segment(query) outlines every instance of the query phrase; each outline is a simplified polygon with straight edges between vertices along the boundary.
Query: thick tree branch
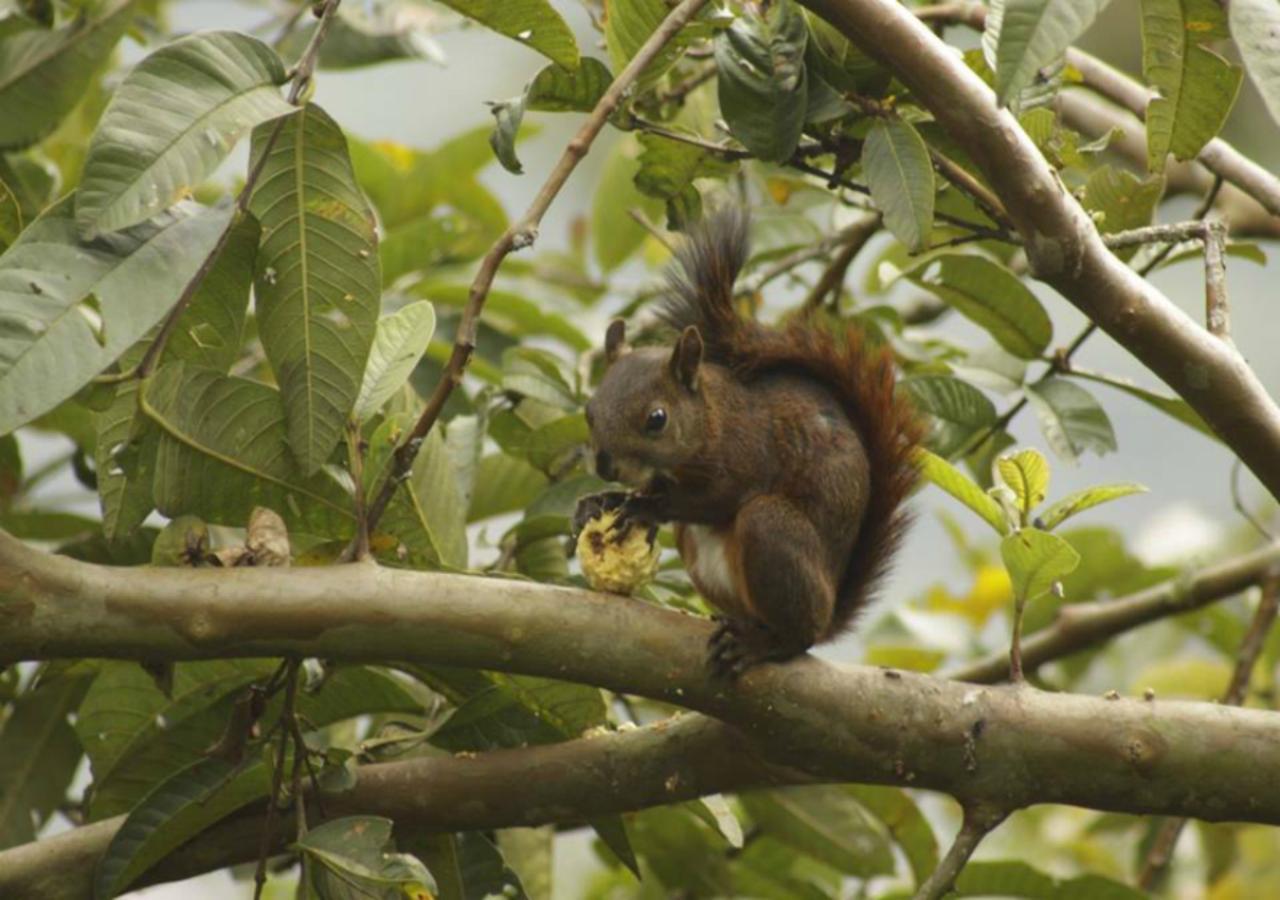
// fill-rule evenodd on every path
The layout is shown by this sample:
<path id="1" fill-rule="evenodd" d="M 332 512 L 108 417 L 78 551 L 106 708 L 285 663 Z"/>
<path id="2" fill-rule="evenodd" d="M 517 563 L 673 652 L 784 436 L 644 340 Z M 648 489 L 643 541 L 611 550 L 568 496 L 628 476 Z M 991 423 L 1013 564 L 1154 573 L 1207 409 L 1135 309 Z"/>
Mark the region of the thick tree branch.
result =
<path id="1" fill-rule="evenodd" d="M 41 554 L 0 532 L 0 625 L 5 659 L 80 657 L 144 658 L 155 661 L 237 657 L 311 656 L 346 661 L 402 659 L 562 678 L 661 700 L 718 717 L 745 732 L 765 757 L 822 779 L 912 785 L 1007 809 L 1048 801 L 1108 810 L 1280 823 L 1280 781 L 1274 773 L 1274 748 L 1280 740 L 1280 715 L 1194 703 L 1117 701 L 1008 687 L 988 688 L 863 666 L 840 669 L 811 657 L 752 670 L 731 686 L 708 678 L 703 663 L 711 622 L 627 599 L 541 584 L 385 569 L 370 564 L 314 569 L 114 569 Z"/>
<path id="2" fill-rule="evenodd" d="M 1090 218 L 1069 193 L 1010 112 L 997 106 L 992 91 L 963 61 L 906 8 L 891 0 L 803 0 L 804 4 L 840 30 L 847 39 L 890 68 L 979 166 L 1021 235 L 1033 274 L 1051 285 L 1180 394 L 1231 447 L 1274 496 L 1280 497 L 1280 412 L 1239 353 L 1211 335 L 1107 250 Z"/>

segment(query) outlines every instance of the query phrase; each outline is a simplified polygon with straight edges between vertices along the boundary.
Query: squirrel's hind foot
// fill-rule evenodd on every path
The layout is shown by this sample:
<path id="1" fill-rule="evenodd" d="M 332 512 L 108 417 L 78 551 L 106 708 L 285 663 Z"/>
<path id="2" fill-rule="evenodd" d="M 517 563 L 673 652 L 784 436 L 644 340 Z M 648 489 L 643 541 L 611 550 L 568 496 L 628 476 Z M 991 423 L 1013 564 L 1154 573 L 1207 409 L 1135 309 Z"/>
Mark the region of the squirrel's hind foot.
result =
<path id="1" fill-rule="evenodd" d="M 804 648 L 794 649 L 786 647 L 772 629 L 760 622 L 718 615 L 713 618 L 717 626 L 708 640 L 708 666 L 714 678 L 732 682 L 753 666 L 766 662 L 777 662 L 784 661 L 804 652 Z"/>

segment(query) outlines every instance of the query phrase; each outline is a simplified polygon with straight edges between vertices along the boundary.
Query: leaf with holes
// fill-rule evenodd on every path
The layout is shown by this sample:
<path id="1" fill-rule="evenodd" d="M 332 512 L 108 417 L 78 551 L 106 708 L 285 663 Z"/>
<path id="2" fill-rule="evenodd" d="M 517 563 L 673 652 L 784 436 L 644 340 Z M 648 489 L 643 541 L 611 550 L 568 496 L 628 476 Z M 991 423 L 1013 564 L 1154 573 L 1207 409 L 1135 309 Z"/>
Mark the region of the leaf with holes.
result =
<path id="1" fill-rule="evenodd" d="M 1038 519 L 1043 530 L 1051 530 L 1068 518 L 1078 513 L 1106 502 L 1135 494 L 1147 492 L 1147 488 L 1140 484 L 1128 482 L 1122 483 L 1092 486 L 1073 493 L 1049 506 Z"/>
<path id="2" fill-rule="evenodd" d="M 1032 84 L 1041 70 L 1053 64 L 1099 15 L 1110 0 L 1000 0 L 998 14 L 988 16 L 983 42 L 988 49 L 988 64 L 995 70 L 997 99 L 1002 105 Z"/>
<path id="3" fill-rule="evenodd" d="M 1233 105 L 1244 73 L 1208 47 L 1210 42 L 1228 37 L 1226 16 L 1217 0 L 1142 0 L 1143 74 L 1159 94 L 1149 101 L 1146 113 L 1149 170 L 1162 172 L 1169 152 L 1182 161 L 1191 159 L 1221 130 Z"/>
<path id="4" fill-rule="evenodd" d="M 1048 463 L 1040 453 L 1032 448 L 1015 453 L 999 457 L 996 462 L 996 468 L 1001 480 L 1013 493 L 1024 522 L 1028 521 L 1032 510 L 1045 500 L 1050 478 L 1050 471 Z"/>
<path id="5" fill-rule="evenodd" d="M 76 218 L 82 237 L 114 231 L 137 223 L 172 205 L 213 173 L 241 136 L 260 123 L 289 113 L 292 108 L 283 98 L 278 87 L 286 80 L 285 67 L 272 48 L 247 35 L 224 31 L 198 33 L 161 47 L 133 68 L 115 92 L 92 138 L 76 203 Z"/>
<path id="6" fill-rule="evenodd" d="M 91 78 L 105 63 L 127 27 L 137 5 L 136 0 L 112 0 L 101 7 L 96 15 L 81 14 L 63 27 L 52 31 L 35 28 L 20 30 L 0 39 L 0 149 L 17 149 L 33 143 L 47 135 L 84 97 Z"/>
<path id="7" fill-rule="evenodd" d="M 804 127 L 808 86 L 804 58 L 808 32 L 804 19 L 790 0 L 780 0 L 761 15 L 745 15 L 736 19 L 728 29 L 716 37 L 715 45 L 720 107 L 732 134 L 756 156 L 765 161 L 782 162 L 794 153 Z"/>
<path id="8" fill-rule="evenodd" d="M 1249 75 L 1265 102 L 1273 120 L 1280 123 L 1280 5 L 1273 0 L 1232 0 L 1228 7 L 1228 16 L 1230 33 L 1239 51 Z"/>
<path id="9" fill-rule="evenodd" d="M 439 0 L 444 4 L 465 16 L 538 52 L 570 71 L 579 67 L 579 50 L 572 31 L 548 0 Z"/>
<path id="10" fill-rule="evenodd" d="M 899 118 L 874 122 L 863 146 L 862 163 L 872 198 L 883 213 L 886 226 L 913 253 L 924 249 L 933 224 L 935 196 L 935 177 L 927 146 L 913 126 Z"/>
<path id="11" fill-rule="evenodd" d="M 94 880 L 94 897 L 103 900 L 116 897 L 145 872 L 172 851 L 231 813 L 269 794 L 271 783 L 270 770 L 260 758 L 240 767 L 219 758 L 206 758 L 198 761 L 172 775 L 154 788 L 129 813 L 98 862 Z"/>
<path id="12" fill-rule="evenodd" d="M 1024 602 L 1033 600 L 1049 591 L 1054 583 L 1072 573 L 1078 565 L 1081 558 L 1078 552 L 1063 538 L 1035 528 L 1025 528 L 1006 537 L 1001 544 L 1001 555 L 1014 587 L 1015 594 Z"/>
<path id="13" fill-rule="evenodd" d="M 210 252 L 230 220 L 231 210 L 198 210 L 184 206 L 147 223 L 87 244 L 76 236 L 71 197 L 45 211 L 0 258 L 0 435 L 55 408 L 108 366 L 162 319 Z"/>
<path id="14" fill-rule="evenodd" d="M 260 383 L 178 363 L 163 366 L 144 386 L 141 409 L 159 428 L 160 438 L 156 456 L 154 495 L 157 508 L 170 518 L 189 513 L 213 523 L 243 528 L 254 506 L 272 508 L 283 517 L 290 531 L 335 538 L 349 537 L 353 526 L 348 493 L 325 471 L 309 477 L 302 475 L 288 449 L 284 411 L 279 391 Z"/>
<path id="15" fill-rule="evenodd" d="M 389 316 L 380 319 L 359 392 L 352 413 L 353 419 L 361 424 L 373 416 L 392 395 L 403 386 L 425 350 L 435 330 L 436 318 L 432 304 L 426 301 L 418 301 L 408 305 Z"/>
<path id="16" fill-rule="evenodd" d="M 260 339 L 280 387 L 287 419 L 289 444 L 305 475 L 312 475 L 325 462 L 338 441 L 357 396 L 378 319 L 381 283 L 373 214 L 355 180 L 344 136 L 337 124 L 319 107 L 309 104 L 285 120 L 249 204 L 262 226 L 255 292 Z M 277 124 L 265 124 L 253 131 L 251 166 L 257 164 Z"/>
<path id="17" fill-rule="evenodd" d="M 1068 461 L 1074 461 L 1086 451 L 1092 450 L 1101 455 L 1116 449 L 1115 435 L 1108 416 L 1092 395 L 1075 383 L 1055 377 L 1025 388 L 1025 395 L 1038 415 L 1043 433 L 1054 451 Z"/>
<path id="18" fill-rule="evenodd" d="M 77 709 L 88 686 L 87 678 L 67 676 L 44 683 L 18 697 L 0 731 L 0 849 L 35 841 L 36 831 L 62 803 L 82 756 L 80 741 L 68 720 L 68 715 Z"/>
<path id="19" fill-rule="evenodd" d="M 944 459 L 922 448 L 917 457 L 923 478 L 939 487 L 976 513 L 1000 534 L 1006 534 L 1010 528 L 1000 504 L 982 490 L 980 486 Z"/>
<path id="20" fill-rule="evenodd" d="M 903 380 L 901 384 L 910 395 L 917 409 L 928 416 L 930 431 L 927 442 L 932 451 L 945 458 L 956 454 L 979 432 L 994 424 L 997 417 L 994 405 L 988 397 L 968 382 L 945 375 L 922 375 Z"/>
<path id="21" fill-rule="evenodd" d="M 987 258 L 973 255 L 945 253 L 931 258 L 906 273 L 912 281 L 932 292 L 967 318 L 986 329 L 1004 349 L 1023 359 L 1035 359 L 1042 355 L 1052 339 L 1052 323 L 1040 302 L 1025 284 L 1005 267 Z"/>

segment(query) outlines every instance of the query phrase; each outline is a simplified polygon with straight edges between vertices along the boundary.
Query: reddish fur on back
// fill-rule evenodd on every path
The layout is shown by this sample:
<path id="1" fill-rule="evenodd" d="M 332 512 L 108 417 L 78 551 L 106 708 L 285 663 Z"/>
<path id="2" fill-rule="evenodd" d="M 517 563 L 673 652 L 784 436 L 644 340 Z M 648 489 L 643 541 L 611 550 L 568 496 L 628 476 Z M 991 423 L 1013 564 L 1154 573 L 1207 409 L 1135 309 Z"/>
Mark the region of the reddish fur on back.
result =
<path id="1" fill-rule="evenodd" d="M 728 367 L 745 381 L 777 370 L 803 374 L 831 388 L 863 441 L 869 464 L 869 496 L 859 533 L 840 584 L 832 624 L 822 639 L 831 638 L 851 625 L 859 612 L 868 605 L 902 541 L 912 516 L 904 504 L 920 477 L 914 456 L 924 431 L 910 402 L 897 392 L 892 354 L 887 347 L 867 348 L 865 334 L 854 325 L 822 322 L 815 314 L 798 317 L 781 329 L 772 329 L 738 315 L 733 306 L 733 284 L 747 257 L 747 222 L 745 214 L 733 207 L 718 212 L 689 236 L 677 254 L 679 266 L 670 277 L 671 292 L 662 314 L 665 321 L 678 330 L 693 325 L 701 332 L 708 360 Z"/>

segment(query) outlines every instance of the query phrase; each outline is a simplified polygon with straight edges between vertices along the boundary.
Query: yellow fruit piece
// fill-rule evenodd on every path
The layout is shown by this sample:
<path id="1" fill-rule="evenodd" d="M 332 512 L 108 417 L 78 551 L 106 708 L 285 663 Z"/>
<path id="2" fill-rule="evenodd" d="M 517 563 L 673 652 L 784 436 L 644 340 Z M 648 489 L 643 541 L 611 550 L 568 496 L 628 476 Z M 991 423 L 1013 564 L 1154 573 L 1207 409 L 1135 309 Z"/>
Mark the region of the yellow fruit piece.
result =
<path id="1" fill-rule="evenodd" d="M 630 595 L 653 578 L 658 568 L 660 550 L 656 542 L 650 543 L 647 527 L 629 524 L 613 531 L 611 527 L 617 519 L 616 511 L 607 511 L 588 521 L 579 534 L 576 549 L 584 575 L 594 590 Z"/>

